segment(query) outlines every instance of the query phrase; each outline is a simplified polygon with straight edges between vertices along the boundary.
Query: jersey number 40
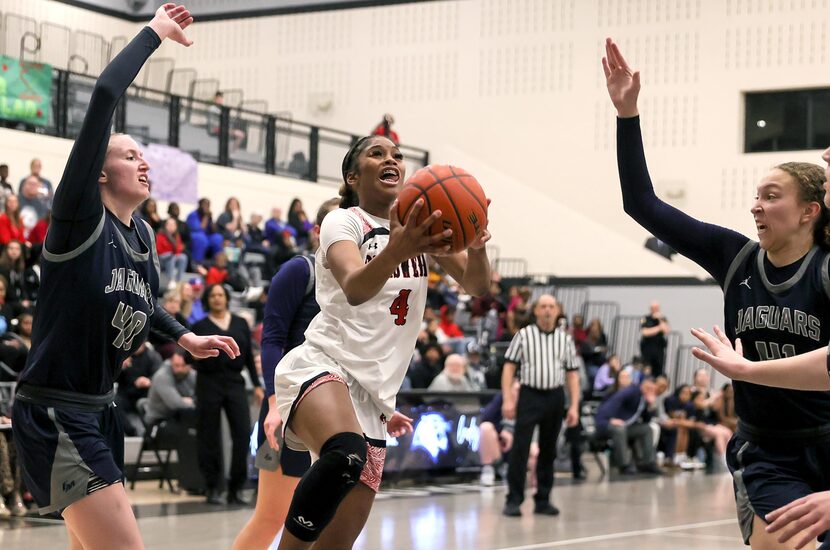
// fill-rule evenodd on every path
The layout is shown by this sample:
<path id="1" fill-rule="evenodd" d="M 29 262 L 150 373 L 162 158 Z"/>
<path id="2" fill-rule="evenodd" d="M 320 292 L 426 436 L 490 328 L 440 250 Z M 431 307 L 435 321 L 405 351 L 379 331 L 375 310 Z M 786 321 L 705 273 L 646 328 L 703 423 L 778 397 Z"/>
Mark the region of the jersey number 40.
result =
<path id="1" fill-rule="evenodd" d="M 124 351 L 129 351 L 132 345 L 134 337 L 141 333 L 147 322 L 147 315 L 141 311 L 134 311 L 132 307 L 127 305 L 120 301 L 112 321 L 112 326 L 120 331 L 113 342 L 113 345 L 118 348 L 123 347 Z"/>

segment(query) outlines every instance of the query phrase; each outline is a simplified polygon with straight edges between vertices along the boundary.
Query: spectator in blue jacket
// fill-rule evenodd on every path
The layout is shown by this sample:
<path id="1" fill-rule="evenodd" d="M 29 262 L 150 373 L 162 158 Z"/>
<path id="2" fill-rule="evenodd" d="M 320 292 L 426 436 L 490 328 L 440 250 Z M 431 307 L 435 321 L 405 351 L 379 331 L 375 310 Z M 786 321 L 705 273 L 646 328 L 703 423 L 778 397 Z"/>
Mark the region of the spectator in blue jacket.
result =
<path id="1" fill-rule="evenodd" d="M 648 378 L 638 386 L 633 384 L 619 390 L 607 398 L 599 407 L 596 414 L 595 423 L 598 436 L 602 438 L 610 438 L 613 442 L 613 457 L 614 463 L 624 475 L 638 472 L 653 473 L 660 473 L 656 461 L 652 430 L 649 424 L 656 398 L 656 384 Z"/>

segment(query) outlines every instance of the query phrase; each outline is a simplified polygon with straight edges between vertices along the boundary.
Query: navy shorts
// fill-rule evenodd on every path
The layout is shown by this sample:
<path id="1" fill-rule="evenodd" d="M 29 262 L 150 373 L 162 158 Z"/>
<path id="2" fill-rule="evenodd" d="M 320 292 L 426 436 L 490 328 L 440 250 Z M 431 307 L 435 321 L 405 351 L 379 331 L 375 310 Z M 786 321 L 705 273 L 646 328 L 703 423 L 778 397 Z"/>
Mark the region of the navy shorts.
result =
<path id="1" fill-rule="evenodd" d="M 255 464 L 257 468 L 275 472 L 279 466 L 285 476 L 302 477 L 311 465 L 310 453 L 306 451 L 298 451 L 290 449 L 285 445 L 282 436 L 282 430 L 277 430 L 277 439 L 281 449 L 275 452 L 268 444 L 263 426 L 269 409 L 268 399 L 263 399 L 259 416 L 257 435 L 257 450 Z"/>
<path id="2" fill-rule="evenodd" d="M 752 443 L 735 434 L 728 444 L 726 457 L 728 466 L 732 474 L 739 522 L 744 542 L 749 545 L 754 515 L 762 519 L 770 512 L 793 501 L 813 493 L 830 489 L 830 442 L 807 446 L 790 443 L 773 445 Z M 824 540 L 825 534 L 819 540 Z"/>
<path id="3" fill-rule="evenodd" d="M 66 407 L 53 407 L 31 403 L 17 399 L 12 410 L 12 422 L 14 439 L 20 458 L 24 480 L 36 503 L 40 514 L 61 512 L 70 505 L 96 490 L 122 481 L 124 464 L 124 435 L 119 416 L 113 405 L 94 412 Z"/>

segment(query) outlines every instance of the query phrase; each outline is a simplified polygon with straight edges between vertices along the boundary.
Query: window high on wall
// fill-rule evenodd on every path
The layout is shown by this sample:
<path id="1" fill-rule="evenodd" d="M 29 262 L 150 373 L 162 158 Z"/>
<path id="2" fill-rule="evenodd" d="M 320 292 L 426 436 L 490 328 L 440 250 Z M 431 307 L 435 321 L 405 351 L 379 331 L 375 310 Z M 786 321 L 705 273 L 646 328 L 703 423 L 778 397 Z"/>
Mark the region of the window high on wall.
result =
<path id="1" fill-rule="evenodd" d="M 745 142 L 744 153 L 821 149 L 830 147 L 830 88 L 818 89 L 749 93 L 745 95 Z"/>

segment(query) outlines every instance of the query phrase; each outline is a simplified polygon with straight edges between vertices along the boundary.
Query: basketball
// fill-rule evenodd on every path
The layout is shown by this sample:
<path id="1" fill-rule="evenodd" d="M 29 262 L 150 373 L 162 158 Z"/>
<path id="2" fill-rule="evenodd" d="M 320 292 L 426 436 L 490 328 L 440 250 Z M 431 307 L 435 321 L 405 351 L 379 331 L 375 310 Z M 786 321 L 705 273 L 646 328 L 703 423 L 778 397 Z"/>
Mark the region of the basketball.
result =
<path id="1" fill-rule="evenodd" d="M 440 210 L 442 214 L 429 231 L 433 235 L 438 234 L 447 229 L 452 229 L 453 233 L 446 243 L 452 246 L 450 252 L 459 252 L 466 249 L 475 238 L 478 231 L 486 226 L 488 208 L 487 199 L 482 188 L 475 177 L 459 167 L 447 165 L 429 165 L 415 172 L 407 181 L 398 198 L 398 218 L 404 224 L 412 207 L 418 199 L 424 198 L 424 207 L 416 220 L 421 224 L 434 210 Z"/>

